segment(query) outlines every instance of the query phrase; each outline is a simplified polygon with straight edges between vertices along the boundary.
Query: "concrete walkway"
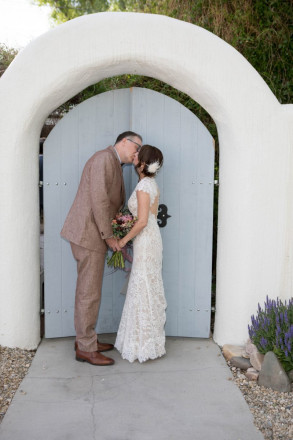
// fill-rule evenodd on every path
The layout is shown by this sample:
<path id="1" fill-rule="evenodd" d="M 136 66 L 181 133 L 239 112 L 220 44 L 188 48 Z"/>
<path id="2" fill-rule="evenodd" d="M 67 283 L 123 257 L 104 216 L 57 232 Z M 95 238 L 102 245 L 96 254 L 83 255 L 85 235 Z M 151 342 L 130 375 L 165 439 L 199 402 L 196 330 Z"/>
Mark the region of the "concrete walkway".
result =
<path id="1" fill-rule="evenodd" d="M 254 425 L 252 416 L 240 391 L 231 379 L 231 373 L 222 356 L 219 347 L 211 340 L 183 338 L 168 338 L 166 343 L 167 355 L 160 359 L 142 364 L 123 361 L 116 350 L 110 353 L 116 362 L 114 366 L 104 367 L 96 367 L 75 361 L 73 348 L 74 338 L 43 340 L 38 350 L 28 373 L 18 390 L 0 427 L 0 440 L 192 440 L 262 440 L 263 436 Z M 115 335 L 102 335 L 100 341 L 114 341 Z"/>

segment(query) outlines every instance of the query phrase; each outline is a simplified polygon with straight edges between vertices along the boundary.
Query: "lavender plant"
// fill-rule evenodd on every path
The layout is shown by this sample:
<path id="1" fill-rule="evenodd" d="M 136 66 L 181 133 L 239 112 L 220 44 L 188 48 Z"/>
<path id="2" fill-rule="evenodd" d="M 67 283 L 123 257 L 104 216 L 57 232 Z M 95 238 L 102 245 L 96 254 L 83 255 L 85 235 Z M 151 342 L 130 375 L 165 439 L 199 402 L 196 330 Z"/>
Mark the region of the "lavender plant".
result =
<path id="1" fill-rule="evenodd" d="M 274 300 L 270 300 L 267 295 L 266 301 L 264 304 L 264 310 L 258 303 L 258 311 L 256 317 L 252 314 L 251 321 L 251 325 L 248 325 L 248 330 L 250 338 L 259 350 L 259 352 L 264 354 L 271 350 L 275 353 L 285 370 L 286 371 L 293 370 L 293 355 L 292 351 L 293 345 L 293 298 L 283 303 L 280 299 Z"/>

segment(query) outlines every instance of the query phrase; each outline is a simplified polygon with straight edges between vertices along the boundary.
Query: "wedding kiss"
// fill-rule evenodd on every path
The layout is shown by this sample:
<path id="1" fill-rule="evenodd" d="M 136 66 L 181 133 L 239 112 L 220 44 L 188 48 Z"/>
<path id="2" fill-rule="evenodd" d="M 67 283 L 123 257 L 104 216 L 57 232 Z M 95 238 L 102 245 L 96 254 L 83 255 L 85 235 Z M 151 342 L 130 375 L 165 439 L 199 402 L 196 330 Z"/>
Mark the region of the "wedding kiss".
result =
<path id="1" fill-rule="evenodd" d="M 113 365 L 115 360 L 102 354 L 102 352 L 113 350 L 114 345 L 99 342 L 95 330 L 100 305 L 105 256 L 108 247 L 114 251 L 119 251 L 133 238 L 133 262 L 124 306 L 115 344 L 116 348 L 120 351 L 122 358 L 132 362 L 137 359 L 139 363 L 165 355 L 165 336 L 164 327 L 166 318 L 165 314 L 166 304 L 162 279 L 162 242 L 157 220 L 159 200 L 159 190 L 155 177 L 163 163 L 163 155 L 158 148 L 148 145 L 142 145 L 142 137 L 138 134 L 128 130 L 118 136 L 114 145 L 95 153 L 85 165 L 75 199 L 65 221 L 61 235 L 70 242 L 72 252 L 77 264 L 77 275 L 74 322 L 76 333 L 76 360 L 96 365 Z M 129 211 L 138 219 L 128 234 L 119 241 L 113 235 L 111 221 L 125 204 L 125 191 L 121 166 L 125 163 L 133 163 L 138 174 L 139 181 L 128 202 Z"/>

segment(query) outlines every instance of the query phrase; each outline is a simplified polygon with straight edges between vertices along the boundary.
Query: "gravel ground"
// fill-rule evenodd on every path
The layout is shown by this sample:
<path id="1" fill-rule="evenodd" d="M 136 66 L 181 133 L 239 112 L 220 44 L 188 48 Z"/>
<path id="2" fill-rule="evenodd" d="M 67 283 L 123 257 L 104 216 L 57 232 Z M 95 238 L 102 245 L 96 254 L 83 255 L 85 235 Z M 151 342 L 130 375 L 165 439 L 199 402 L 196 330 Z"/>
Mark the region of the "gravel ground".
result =
<path id="1" fill-rule="evenodd" d="M 248 381 L 240 369 L 231 366 L 230 362 L 227 363 L 233 374 L 233 380 L 237 385 L 241 391 L 245 399 L 254 418 L 254 423 L 262 433 L 264 436 L 265 440 L 293 440 L 293 392 L 289 393 L 282 393 L 260 386 L 259 387 L 255 381 Z"/>
<path id="2" fill-rule="evenodd" d="M 35 354 L 35 351 L 29 351 L 16 348 L 13 349 L 0 346 L 0 424 L 12 400 L 15 393 L 24 377 L 27 373 Z"/>
<path id="3" fill-rule="evenodd" d="M 232 366 L 227 362 L 232 372 L 234 381 L 240 389 L 254 417 L 254 423 L 263 434 L 266 440 L 293 440 L 293 392 L 289 393 L 280 393 L 264 387 L 259 387 L 254 381 L 248 382 L 242 371 Z M 0 346 L 0 424 L 16 391 L 27 372 L 35 355 L 35 351 L 20 350 L 16 348 L 12 349 Z"/>

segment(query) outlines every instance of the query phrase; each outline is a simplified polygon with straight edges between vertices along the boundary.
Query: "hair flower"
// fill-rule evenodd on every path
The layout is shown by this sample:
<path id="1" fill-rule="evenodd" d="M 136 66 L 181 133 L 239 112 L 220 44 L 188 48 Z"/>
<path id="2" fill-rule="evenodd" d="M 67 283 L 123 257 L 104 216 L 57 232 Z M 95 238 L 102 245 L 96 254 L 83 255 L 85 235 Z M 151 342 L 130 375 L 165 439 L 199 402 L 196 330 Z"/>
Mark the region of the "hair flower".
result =
<path id="1" fill-rule="evenodd" d="M 154 162 L 148 165 L 147 170 L 149 173 L 154 174 L 159 170 L 160 166 L 159 162 L 157 161 L 155 162 Z"/>

